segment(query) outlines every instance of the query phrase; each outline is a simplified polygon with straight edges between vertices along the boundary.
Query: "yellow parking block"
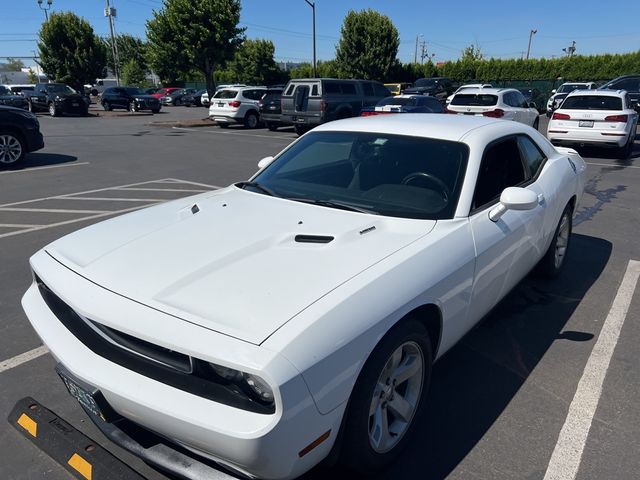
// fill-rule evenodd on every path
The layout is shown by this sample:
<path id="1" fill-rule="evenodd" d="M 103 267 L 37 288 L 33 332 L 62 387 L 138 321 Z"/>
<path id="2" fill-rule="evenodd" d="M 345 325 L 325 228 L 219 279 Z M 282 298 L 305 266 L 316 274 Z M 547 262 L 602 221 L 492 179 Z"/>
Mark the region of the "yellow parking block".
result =
<path id="1" fill-rule="evenodd" d="M 82 457 L 78 454 L 74 453 L 68 461 L 68 464 L 77 471 L 87 480 L 92 480 L 92 465 Z"/>

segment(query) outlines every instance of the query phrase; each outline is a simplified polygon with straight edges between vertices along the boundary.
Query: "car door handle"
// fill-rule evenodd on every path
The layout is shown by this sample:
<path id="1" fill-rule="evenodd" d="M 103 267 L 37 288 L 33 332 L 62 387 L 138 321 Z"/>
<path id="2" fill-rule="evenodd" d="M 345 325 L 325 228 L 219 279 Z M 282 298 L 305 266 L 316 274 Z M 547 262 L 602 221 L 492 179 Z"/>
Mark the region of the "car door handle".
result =
<path id="1" fill-rule="evenodd" d="M 540 204 L 544 204 L 545 200 L 545 198 L 543 194 L 541 193 L 539 194 L 538 195 L 538 203 Z"/>

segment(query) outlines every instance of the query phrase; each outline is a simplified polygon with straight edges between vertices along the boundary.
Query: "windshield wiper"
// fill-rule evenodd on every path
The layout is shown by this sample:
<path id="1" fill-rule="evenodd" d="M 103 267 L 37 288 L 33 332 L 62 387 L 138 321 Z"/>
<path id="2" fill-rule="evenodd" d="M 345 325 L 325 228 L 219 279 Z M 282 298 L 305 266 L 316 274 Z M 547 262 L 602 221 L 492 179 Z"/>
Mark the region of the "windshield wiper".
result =
<path id="1" fill-rule="evenodd" d="M 333 200 L 327 200 L 304 198 L 288 198 L 290 200 L 322 206 L 356 212 L 370 214 L 378 215 L 378 212 L 368 209 L 348 204 Z"/>
<path id="2" fill-rule="evenodd" d="M 246 181 L 240 182 L 235 184 L 236 187 L 243 189 L 247 187 L 254 188 L 270 196 L 279 197 L 274 191 L 256 182 Z"/>

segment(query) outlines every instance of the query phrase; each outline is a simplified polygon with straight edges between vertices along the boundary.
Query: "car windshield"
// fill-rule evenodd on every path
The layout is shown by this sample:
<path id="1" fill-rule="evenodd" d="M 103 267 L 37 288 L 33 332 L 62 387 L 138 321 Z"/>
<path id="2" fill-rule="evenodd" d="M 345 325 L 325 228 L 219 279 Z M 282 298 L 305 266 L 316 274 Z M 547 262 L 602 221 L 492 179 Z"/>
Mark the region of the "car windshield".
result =
<path id="1" fill-rule="evenodd" d="M 417 104 L 417 100 L 412 97 L 388 97 L 383 99 L 378 102 L 377 106 L 391 105 L 410 106 L 414 106 Z"/>
<path id="2" fill-rule="evenodd" d="M 420 78 L 422 79 L 418 79 L 415 83 L 415 87 L 434 87 L 438 84 L 437 80 L 432 79 Z"/>
<path id="3" fill-rule="evenodd" d="M 126 87 L 125 90 L 127 93 L 128 94 L 133 96 L 135 95 L 139 95 L 144 94 L 139 88 L 133 87 Z"/>
<path id="4" fill-rule="evenodd" d="M 498 99 L 498 95 L 482 94 L 456 94 L 451 101 L 451 105 L 468 106 L 492 106 L 497 104 Z"/>
<path id="5" fill-rule="evenodd" d="M 0 95 L 11 95 L 11 91 L 7 88 L 3 86 L 0 86 Z"/>
<path id="6" fill-rule="evenodd" d="M 47 92 L 51 93 L 64 94 L 73 94 L 77 93 L 75 90 L 70 87 L 66 85 L 60 84 L 48 84 L 50 85 L 46 85 L 46 88 Z"/>
<path id="7" fill-rule="evenodd" d="M 585 95 L 583 96 L 578 95 L 567 97 L 561 107 L 564 111 L 566 109 L 587 110 L 622 110 L 622 99 L 618 97 L 608 96 Z"/>
<path id="8" fill-rule="evenodd" d="M 585 90 L 589 88 L 585 85 L 575 84 L 563 84 L 557 91 L 557 93 L 569 93 L 575 90 Z"/>
<path id="9" fill-rule="evenodd" d="M 224 90 L 220 90 L 215 93 L 213 98 L 226 99 L 230 99 L 235 98 L 238 92 L 237 90 L 233 90 L 223 89 Z"/>
<path id="10" fill-rule="evenodd" d="M 423 219 L 447 219 L 453 217 L 457 203 L 466 167 L 469 149 L 465 144 L 437 139 L 380 133 L 362 132 L 313 132 L 304 136 L 285 151 L 254 179 L 255 191 L 268 193 L 293 200 L 330 207 L 396 217 Z"/>

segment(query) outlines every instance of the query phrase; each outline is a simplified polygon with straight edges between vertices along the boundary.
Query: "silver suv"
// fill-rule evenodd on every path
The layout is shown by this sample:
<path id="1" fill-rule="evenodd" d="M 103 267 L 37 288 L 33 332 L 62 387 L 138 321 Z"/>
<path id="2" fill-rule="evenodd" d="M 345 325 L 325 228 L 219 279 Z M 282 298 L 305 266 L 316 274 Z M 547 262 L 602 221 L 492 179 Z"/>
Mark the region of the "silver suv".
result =
<path id="1" fill-rule="evenodd" d="M 240 87 L 224 88 L 217 91 L 211 100 L 209 110 L 209 117 L 217 123 L 220 127 L 224 128 L 233 123 L 242 123 L 247 128 L 256 128 L 259 124 L 259 109 L 258 102 L 267 91 L 267 88 L 263 86 L 254 86 L 250 87 Z"/>

